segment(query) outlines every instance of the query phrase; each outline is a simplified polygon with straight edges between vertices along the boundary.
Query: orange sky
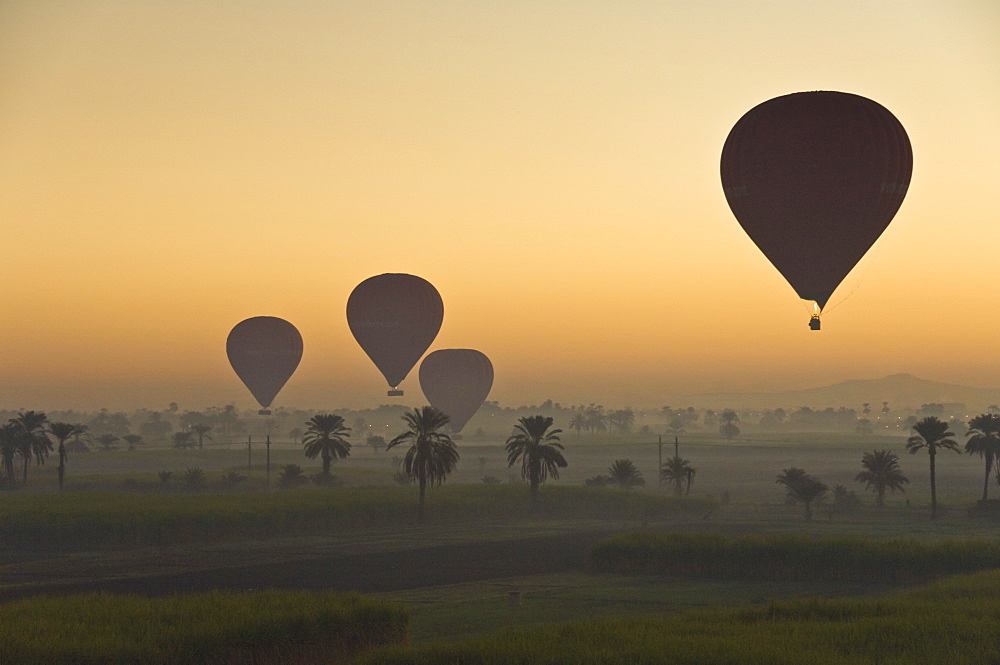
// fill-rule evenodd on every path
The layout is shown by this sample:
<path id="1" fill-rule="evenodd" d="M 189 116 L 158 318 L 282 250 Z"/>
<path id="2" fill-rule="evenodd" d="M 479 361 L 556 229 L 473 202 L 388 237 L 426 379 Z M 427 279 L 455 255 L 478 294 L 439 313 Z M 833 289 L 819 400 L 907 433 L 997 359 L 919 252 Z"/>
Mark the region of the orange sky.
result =
<path id="1" fill-rule="evenodd" d="M 615 406 L 657 406 L 689 392 L 791 389 L 903 371 L 946 382 L 1000 387 L 995 349 L 1000 313 L 993 305 L 999 231 L 993 195 L 1000 167 L 1000 5 L 992 0 L 850 0 L 818 10 L 795 0 L 761 2 L 301 2 L 8 0 L 0 6 L 0 211 L 6 241 L 0 295 L 0 408 L 161 408 L 173 400 L 188 408 L 253 401 L 227 364 L 223 345 L 231 326 L 253 315 L 281 316 L 296 324 L 306 341 L 303 361 L 276 403 L 329 409 L 386 403 L 384 381 L 351 337 L 344 314 L 347 297 L 360 280 L 386 271 L 418 274 L 435 284 L 445 301 L 445 322 L 433 348 L 468 347 L 486 352 L 497 370 L 492 398 L 504 403 L 599 402 Z M 734 221 L 719 184 L 718 158 L 728 130 L 749 108 L 776 95 L 814 89 L 842 90 L 873 98 L 900 118 L 914 147 L 914 172 L 909 193 L 891 227 L 833 297 L 821 333 L 808 331 L 806 309 Z M 421 402 L 415 370 L 403 385 L 407 403 Z"/>

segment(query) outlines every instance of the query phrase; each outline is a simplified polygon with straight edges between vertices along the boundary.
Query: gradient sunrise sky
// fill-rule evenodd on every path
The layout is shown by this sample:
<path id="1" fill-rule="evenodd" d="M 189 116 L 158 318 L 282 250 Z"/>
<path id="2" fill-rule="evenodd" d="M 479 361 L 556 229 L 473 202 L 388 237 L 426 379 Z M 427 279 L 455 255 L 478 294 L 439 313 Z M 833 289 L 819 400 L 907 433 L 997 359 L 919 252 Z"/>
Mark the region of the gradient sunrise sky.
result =
<path id="1" fill-rule="evenodd" d="M 1000 387 L 996 295 L 1000 218 L 995 194 L 1000 174 L 1000 4 L 996 0 L 680 1 L 570 2 L 195 0 L 5 0 L 0 6 L 0 208 L 5 245 L 0 294 L 0 408 L 155 408 L 254 403 L 227 363 L 224 340 L 235 323 L 257 314 L 283 317 L 298 326 L 306 345 L 301 365 L 275 403 L 321 409 L 387 404 L 384 381 L 352 338 L 344 314 L 352 287 L 375 273 L 409 272 L 433 282 L 445 300 L 445 322 L 432 348 L 477 348 L 491 357 L 497 373 L 492 398 L 505 404 L 601 402 L 609 406 L 656 407 L 693 392 L 784 390 L 907 371 L 932 380 Z M 744 233 L 729 211 L 719 180 L 718 159 L 729 129 L 748 109 L 769 98 L 802 90 L 838 90 L 870 97 L 893 112 L 909 133 L 915 159 L 910 191 L 892 225 L 832 298 L 822 332 L 810 332 L 805 306 Z M 406 404 L 422 403 L 415 369 L 404 383 Z"/>

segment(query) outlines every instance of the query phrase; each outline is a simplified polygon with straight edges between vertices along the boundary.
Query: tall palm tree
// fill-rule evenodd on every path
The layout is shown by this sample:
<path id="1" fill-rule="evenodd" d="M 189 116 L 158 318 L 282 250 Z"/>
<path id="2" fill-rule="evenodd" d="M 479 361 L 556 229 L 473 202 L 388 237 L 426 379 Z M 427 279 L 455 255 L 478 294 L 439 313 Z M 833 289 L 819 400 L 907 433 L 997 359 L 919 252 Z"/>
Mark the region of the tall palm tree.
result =
<path id="1" fill-rule="evenodd" d="M 23 464 L 23 483 L 27 480 L 28 466 L 33 456 L 38 465 L 44 464 L 45 457 L 53 448 L 52 443 L 45 434 L 45 426 L 48 421 L 45 413 L 28 410 L 19 413 L 17 417 L 10 419 L 10 423 L 14 424 L 16 429 L 17 443 Z"/>
<path id="2" fill-rule="evenodd" d="M 740 420 L 738 414 L 732 409 L 724 409 L 719 416 L 721 423 L 719 430 L 722 435 L 728 440 L 740 435 L 740 428 L 736 425 Z"/>
<path id="3" fill-rule="evenodd" d="M 208 433 L 213 429 L 212 426 L 205 423 L 192 424 L 190 428 L 198 437 L 198 448 L 203 449 L 203 442 L 206 438 L 210 440 L 213 438 Z"/>
<path id="4" fill-rule="evenodd" d="M 1000 453 L 1000 415 L 992 413 L 985 413 L 971 419 L 968 423 L 967 441 L 965 445 L 965 451 L 970 454 L 978 454 L 985 459 L 985 475 L 982 501 L 988 500 L 988 489 L 990 476 L 996 459 Z"/>
<path id="5" fill-rule="evenodd" d="M 902 485 L 910 482 L 899 468 L 899 457 L 888 450 L 874 450 L 870 453 L 864 452 L 862 460 L 863 470 L 856 475 L 856 481 L 865 483 L 867 489 L 876 493 L 876 506 L 880 508 L 884 506 L 884 497 L 887 490 L 906 492 Z"/>
<path id="6" fill-rule="evenodd" d="M 331 463 L 334 457 L 341 459 L 345 458 L 350 454 L 351 444 L 345 439 L 351 436 L 351 428 L 346 427 L 343 417 L 335 414 L 318 414 L 306 422 L 307 430 L 303 439 L 304 452 L 310 460 L 322 455 L 323 469 L 323 476 L 329 476 Z"/>
<path id="7" fill-rule="evenodd" d="M 582 411 L 577 411 L 571 418 L 569 424 L 569 428 L 576 430 L 577 436 L 579 437 L 581 430 L 586 429 L 588 427 L 586 414 Z"/>
<path id="8" fill-rule="evenodd" d="M 405 474 L 411 479 L 417 479 L 419 486 L 419 518 L 423 521 L 424 513 L 425 493 L 427 484 L 440 484 L 454 469 L 459 459 L 457 447 L 448 434 L 440 430 L 451 421 L 448 415 L 431 406 L 425 406 L 405 414 L 402 418 L 408 427 L 407 431 L 393 438 L 387 446 L 387 450 L 404 443 L 409 443 L 410 447 L 403 460 Z"/>
<path id="9" fill-rule="evenodd" d="M 920 450 L 926 447 L 929 457 L 930 471 L 931 501 L 932 519 L 936 519 L 937 504 L 936 499 L 935 460 L 938 449 L 946 449 L 959 452 L 957 442 L 952 438 L 954 434 L 948 428 L 948 423 L 942 421 L 935 416 L 929 416 L 913 424 L 912 429 L 917 432 L 907 440 L 906 447 L 911 454 L 915 454 Z"/>
<path id="10" fill-rule="evenodd" d="M 61 491 L 63 488 L 67 456 L 65 442 L 76 434 L 77 425 L 63 422 L 54 422 L 49 424 L 48 429 L 48 433 L 56 439 L 59 458 L 58 475 L 58 486 Z"/>
<path id="11" fill-rule="evenodd" d="M 777 475 L 776 483 L 782 485 L 786 488 L 788 497 L 794 501 L 801 501 L 805 507 L 805 520 L 809 522 L 812 518 L 811 504 L 822 497 L 828 490 L 827 486 L 812 475 L 806 473 L 803 469 L 792 467 L 783 470 L 782 474 Z"/>
<path id="12" fill-rule="evenodd" d="M 13 484 L 15 482 L 14 459 L 20 453 L 17 436 L 19 428 L 11 422 L 0 426 L 0 462 L 2 462 L 6 482 Z"/>
<path id="13" fill-rule="evenodd" d="M 640 471 L 630 459 L 620 459 L 614 461 L 608 471 L 611 481 L 623 489 L 630 489 L 634 487 L 644 486 L 645 482 Z"/>
<path id="14" fill-rule="evenodd" d="M 564 448 L 560 442 L 561 429 L 552 429 L 553 418 L 540 415 L 521 417 L 514 428 L 514 432 L 505 442 L 509 468 L 521 459 L 521 476 L 530 482 L 530 495 L 532 503 L 536 502 L 539 485 L 546 480 L 548 476 L 558 480 L 558 469 L 567 467 L 567 463 L 561 452 Z"/>
<path id="15" fill-rule="evenodd" d="M 682 484 L 687 483 L 689 489 L 695 470 L 687 459 L 681 459 L 678 455 L 665 462 L 660 472 L 660 478 L 665 481 L 674 488 L 674 493 L 679 496 L 682 494 Z"/>

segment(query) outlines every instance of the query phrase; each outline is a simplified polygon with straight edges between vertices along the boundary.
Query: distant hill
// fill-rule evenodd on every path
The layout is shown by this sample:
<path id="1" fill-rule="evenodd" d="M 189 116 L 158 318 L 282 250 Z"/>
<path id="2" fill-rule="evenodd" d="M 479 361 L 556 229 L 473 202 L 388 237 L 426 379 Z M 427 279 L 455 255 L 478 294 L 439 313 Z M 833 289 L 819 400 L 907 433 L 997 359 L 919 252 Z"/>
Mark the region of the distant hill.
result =
<path id="1" fill-rule="evenodd" d="M 704 393 L 685 396 L 677 403 L 698 408 L 771 409 L 780 407 L 787 410 L 807 406 L 811 408 L 844 407 L 859 409 L 862 403 L 869 402 L 873 412 L 880 411 L 884 400 L 892 410 L 918 409 L 924 403 L 964 404 L 970 412 L 983 413 L 989 405 L 1000 405 L 1000 389 L 987 389 L 942 383 L 918 378 L 910 374 L 902 373 L 878 379 L 852 380 L 822 387 L 793 391 L 752 393 Z"/>

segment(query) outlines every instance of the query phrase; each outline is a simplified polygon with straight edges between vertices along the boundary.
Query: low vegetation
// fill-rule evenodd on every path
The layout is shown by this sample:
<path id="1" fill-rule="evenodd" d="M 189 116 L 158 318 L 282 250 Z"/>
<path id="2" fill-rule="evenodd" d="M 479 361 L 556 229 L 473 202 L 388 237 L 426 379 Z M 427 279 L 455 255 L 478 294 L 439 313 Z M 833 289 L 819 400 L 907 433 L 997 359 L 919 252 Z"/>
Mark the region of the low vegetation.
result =
<path id="1" fill-rule="evenodd" d="M 419 509 L 409 486 L 378 486 L 370 487 L 306 487 L 297 490 L 266 493 L 207 491 L 196 493 L 107 493 L 103 492 L 7 494 L 0 506 L 0 549 L 34 548 L 57 550 L 106 549 L 252 538 L 256 539 L 335 533 L 347 528 L 360 528 L 412 523 Z M 715 506 L 714 500 L 629 492 L 615 492 L 606 488 L 550 487 L 539 493 L 538 509 L 543 516 L 580 518 L 645 519 L 689 511 L 703 512 Z M 530 499 L 519 484 L 453 485 L 440 487 L 429 500 L 434 520 L 442 523 L 481 519 L 518 520 Z"/>
<path id="2" fill-rule="evenodd" d="M 976 665 L 1000 662 L 1000 642 L 996 641 L 995 618 L 1000 612 L 1000 598 L 993 592 L 1000 582 L 1000 570 L 952 578 L 921 588 L 870 598 L 804 599 L 774 602 L 737 609 L 711 609 L 668 616 L 648 615 L 632 618 L 585 621 L 514 630 L 491 637 L 452 644 L 437 643 L 425 646 L 398 646 L 378 649 L 359 658 L 360 665 L 438 665 L 529 663 L 542 665 L 569 662 L 585 665 L 636 663 L 646 665 L 744 665 L 751 662 L 772 665 L 869 665 L 874 662 L 883 665 Z"/>
<path id="3" fill-rule="evenodd" d="M 714 533 L 661 533 L 632 532 L 610 538 L 596 545 L 588 554 L 588 568 L 597 572 L 653 574 L 730 579 L 749 579 L 853 581 L 883 584 L 909 583 L 928 580 L 952 574 L 978 571 L 1000 567 L 1000 542 L 992 540 L 955 539 L 930 542 L 901 539 L 880 540 L 855 537 L 829 537 L 819 538 L 797 535 L 754 535 L 735 537 Z"/>
<path id="4" fill-rule="evenodd" d="M 239 663 L 343 663 L 360 651 L 405 640 L 408 620 L 405 611 L 396 604 L 351 594 L 272 591 L 241 593 L 221 592 L 154 598 L 131 595 L 89 594 L 52 598 L 40 597 L 0 604 L 0 662 L 24 665 L 71 663 L 78 665 L 102 665 L 199 663 L 205 665 L 235 665 Z"/>

